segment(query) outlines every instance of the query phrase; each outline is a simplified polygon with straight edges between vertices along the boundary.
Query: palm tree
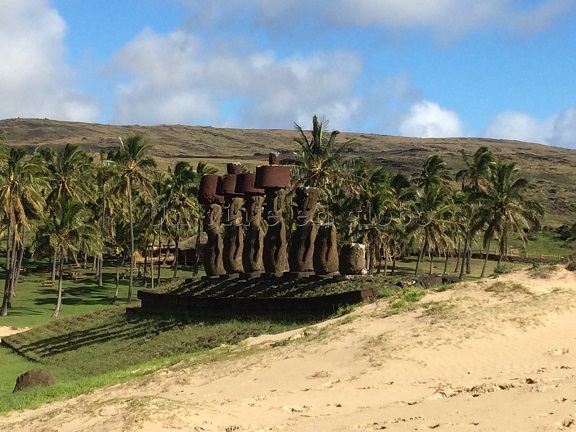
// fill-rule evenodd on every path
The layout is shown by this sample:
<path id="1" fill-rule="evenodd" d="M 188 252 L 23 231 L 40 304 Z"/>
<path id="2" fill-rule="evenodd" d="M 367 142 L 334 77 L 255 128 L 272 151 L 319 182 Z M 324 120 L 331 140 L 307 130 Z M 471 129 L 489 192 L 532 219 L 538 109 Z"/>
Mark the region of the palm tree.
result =
<path id="1" fill-rule="evenodd" d="M 93 174 L 97 187 L 97 196 L 93 198 L 94 216 L 99 219 L 100 233 L 104 244 L 113 249 L 113 244 L 112 236 L 114 221 L 114 217 L 119 210 L 121 206 L 112 192 L 115 179 L 119 178 L 118 171 L 118 166 L 103 152 L 101 152 L 98 162 L 93 165 Z M 98 258 L 96 268 L 98 279 L 98 286 L 103 286 L 103 249 Z"/>
<path id="2" fill-rule="evenodd" d="M 465 266 L 468 274 L 470 271 L 471 245 L 473 240 L 476 236 L 477 230 L 482 229 L 474 221 L 477 217 L 479 209 L 478 202 L 478 196 L 485 191 L 490 181 L 496 162 L 494 155 L 486 146 L 481 146 L 474 154 L 471 160 L 463 149 L 462 154 L 466 167 L 456 173 L 456 180 L 461 182 L 461 186 L 462 194 L 460 202 L 460 211 L 462 227 L 464 234 L 464 243 L 462 249 L 463 253 L 460 271 L 460 279 L 463 278 Z"/>
<path id="3" fill-rule="evenodd" d="M 432 273 L 433 265 L 433 257 L 434 253 L 443 251 L 454 245 L 450 233 L 451 227 L 454 223 L 454 207 L 450 190 L 435 183 L 431 183 L 426 191 L 419 195 L 415 203 L 415 208 L 417 212 L 417 218 L 413 227 L 420 239 L 420 249 L 416 266 L 415 274 L 418 274 L 419 266 L 426 251 L 430 254 L 430 273 Z"/>
<path id="4" fill-rule="evenodd" d="M 0 171 L 0 210 L 2 217 L 7 224 L 6 269 L 4 295 L 0 315 L 7 315 L 8 304 L 15 291 L 19 268 L 17 254 L 23 252 L 23 230 L 29 228 L 31 219 L 39 217 L 45 207 L 45 201 L 41 192 L 47 187 L 44 164 L 42 160 L 36 156 L 31 158 L 27 157 L 25 150 L 21 148 L 11 148 L 7 153 L 5 162 Z"/>
<path id="5" fill-rule="evenodd" d="M 48 178 L 49 184 L 48 195 L 46 201 L 51 215 L 54 219 L 54 203 L 60 200 L 68 200 L 73 199 L 85 203 L 90 202 L 90 188 L 92 176 L 92 160 L 84 150 L 75 145 L 67 144 L 64 148 L 56 152 L 49 148 L 43 148 L 38 151 L 39 155 L 46 163 L 47 169 L 49 174 Z M 56 259 L 57 250 L 53 248 L 52 265 L 52 281 L 55 280 L 57 260 Z"/>
<path id="6" fill-rule="evenodd" d="M 50 178 L 51 190 L 47 198 L 48 205 L 60 199 L 74 199 L 81 202 L 87 202 L 90 194 L 90 183 L 92 168 L 92 160 L 84 150 L 75 145 L 67 144 L 63 149 L 56 153 L 48 163 L 47 167 L 50 172 Z"/>
<path id="7" fill-rule="evenodd" d="M 472 159 L 466 154 L 465 149 L 461 151 L 466 168 L 457 172 L 455 177 L 456 181 L 460 181 L 462 185 L 462 190 L 477 193 L 481 192 L 486 189 L 487 184 L 490 179 L 492 170 L 496 166 L 496 161 L 494 155 L 486 146 L 481 146 L 473 155 Z"/>
<path id="8" fill-rule="evenodd" d="M 483 226 L 487 226 L 482 243 L 486 249 L 486 259 L 488 255 L 491 240 L 497 238 L 499 245 L 499 255 L 498 264 L 500 264 L 504 255 L 508 254 L 508 238 L 511 233 L 517 233 L 523 242 L 528 241 L 524 229 L 538 229 L 540 225 L 540 220 L 544 212 L 540 204 L 525 197 L 525 193 L 530 187 L 529 181 L 524 178 L 517 178 L 519 169 L 515 163 L 506 163 L 499 160 L 492 171 L 490 181 L 486 186 L 486 190 L 478 194 L 480 205 L 480 210 L 475 218 L 474 229 L 478 229 Z M 486 260 L 480 276 L 484 276 L 486 264 Z"/>
<path id="9" fill-rule="evenodd" d="M 295 164 L 298 166 L 295 183 L 300 186 L 310 186 L 323 188 L 330 182 L 335 180 L 344 160 L 345 155 L 356 141 L 349 140 L 339 145 L 336 144 L 336 139 L 340 131 L 334 130 L 328 134 L 327 130 L 328 120 L 319 120 L 315 114 L 312 120 L 312 125 L 311 138 L 296 122 L 294 126 L 299 135 L 294 141 L 300 148 L 298 152 L 295 152 L 296 157 Z"/>
<path id="10" fill-rule="evenodd" d="M 430 155 L 427 159 L 424 164 L 422 171 L 414 179 L 417 186 L 423 188 L 425 194 L 432 185 L 447 186 L 449 178 L 448 172 L 445 161 L 439 155 Z"/>
<path id="11" fill-rule="evenodd" d="M 152 196 L 153 190 L 151 176 L 156 167 L 156 163 L 154 159 L 148 155 L 151 145 L 143 141 L 142 137 L 136 135 L 132 135 L 126 139 L 126 143 L 120 138 L 120 149 L 112 155 L 112 159 L 118 164 L 119 172 L 119 176 L 116 186 L 116 190 L 121 197 L 125 198 L 128 202 L 128 214 L 130 229 L 130 268 L 128 294 L 127 302 L 130 303 L 131 299 L 133 284 L 134 258 L 135 250 L 134 229 L 133 188 L 138 187 L 146 193 Z"/>
<path id="12" fill-rule="evenodd" d="M 173 264 L 173 278 L 176 278 L 178 265 L 179 243 L 181 235 L 188 233 L 195 227 L 201 216 L 200 208 L 194 192 L 196 193 L 199 182 L 198 172 L 187 162 L 181 161 L 176 164 L 173 170 L 169 168 L 168 178 L 163 183 L 162 187 L 163 193 L 158 202 L 159 206 L 163 209 L 162 213 L 167 231 L 174 242 L 175 249 L 174 254 L 175 258 Z"/>
<path id="13" fill-rule="evenodd" d="M 90 246 L 94 251 L 98 251 L 100 247 L 100 243 L 97 226 L 89 221 L 90 215 L 84 204 L 75 200 L 65 199 L 61 199 L 52 203 L 53 213 L 50 217 L 46 218 L 44 225 L 41 226 L 38 232 L 38 244 L 48 246 L 54 251 L 58 257 L 58 272 L 59 276 L 58 285 L 58 291 L 56 305 L 52 316 L 57 317 L 62 307 L 63 277 L 63 270 L 64 262 L 70 254 L 76 253 L 83 247 Z"/>

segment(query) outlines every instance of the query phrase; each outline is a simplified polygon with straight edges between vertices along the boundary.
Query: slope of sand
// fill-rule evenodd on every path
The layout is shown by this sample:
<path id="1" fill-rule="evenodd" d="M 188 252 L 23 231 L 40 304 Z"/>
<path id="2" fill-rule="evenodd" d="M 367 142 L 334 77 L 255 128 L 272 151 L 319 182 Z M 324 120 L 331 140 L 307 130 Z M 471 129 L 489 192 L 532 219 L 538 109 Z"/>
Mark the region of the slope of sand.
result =
<path id="1" fill-rule="evenodd" d="M 18 328 L 6 326 L 0 326 L 0 341 L 2 337 L 6 337 L 11 335 L 23 332 L 28 330 L 29 328 L 26 327 L 22 328 Z"/>
<path id="2" fill-rule="evenodd" d="M 366 305 L 347 316 L 287 334 L 254 338 L 235 348 L 221 348 L 218 361 L 202 365 L 170 368 L 129 383 L 108 388 L 67 401 L 50 404 L 38 409 L 13 413 L 0 419 L 0 429 L 14 431 L 279 431 L 317 432 L 334 431 L 520 431 L 576 430 L 576 275 L 558 267 L 552 270 L 524 271 L 478 282 L 463 283 L 448 291 L 428 294 L 414 310 L 391 316 L 385 301 Z"/>

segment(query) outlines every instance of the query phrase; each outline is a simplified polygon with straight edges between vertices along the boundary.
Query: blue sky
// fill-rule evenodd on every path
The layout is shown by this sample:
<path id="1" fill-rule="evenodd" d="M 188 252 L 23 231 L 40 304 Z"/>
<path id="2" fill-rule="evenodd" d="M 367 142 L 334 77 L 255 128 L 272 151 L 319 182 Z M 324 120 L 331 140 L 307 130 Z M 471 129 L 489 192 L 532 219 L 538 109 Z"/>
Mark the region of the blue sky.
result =
<path id="1" fill-rule="evenodd" d="M 222 127 L 291 129 L 294 121 L 307 128 L 314 113 L 329 120 L 331 128 L 346 131 L 423 137 L 468 136 L 515 139 L 576 148 L 576 0 L 254 0 L 0 0 L 0 118 L 33 117 L 117 124 L 178 124 Z"/>

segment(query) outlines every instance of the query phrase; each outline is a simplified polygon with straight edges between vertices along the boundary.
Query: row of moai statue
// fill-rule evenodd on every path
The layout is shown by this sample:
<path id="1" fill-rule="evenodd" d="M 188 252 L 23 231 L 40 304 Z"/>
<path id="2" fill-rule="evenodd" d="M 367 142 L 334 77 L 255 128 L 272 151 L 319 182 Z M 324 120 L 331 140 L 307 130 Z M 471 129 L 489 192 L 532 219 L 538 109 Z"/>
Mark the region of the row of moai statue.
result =
<path id="1" fill-rule="evenodd" d="M 291 184 L 290 166 L 280 165 L 278 154 L 272 152 L 269 156 L 269 165 L 259 166 L 255 172 L 242 172 L 240 163 L 227 163 L 227 174 L 222 176 L 211 174 L 202 176 L 198 197 L 198 202 L 204 206 L 203 228 L 208 238 L 203 253 L 204 266 L 207 277 L 241 277 L 245 278 L 289 275 L 295 277 L 314 275 L 361 274 L 366 264 L 358 261 L 354 256 L 362 255 L 346 246 L 338 255 L 336 227 L 332 223 L 318 225 L 313 222 L 320 191 L 313 187 L 296 187 L 291 205 L 295 228 L 288 243 L 287 225 L 283 218 L 284 203 Z M 267 229 L 264 234 L 261 222 L 262 217 L 266 220 Z"/>

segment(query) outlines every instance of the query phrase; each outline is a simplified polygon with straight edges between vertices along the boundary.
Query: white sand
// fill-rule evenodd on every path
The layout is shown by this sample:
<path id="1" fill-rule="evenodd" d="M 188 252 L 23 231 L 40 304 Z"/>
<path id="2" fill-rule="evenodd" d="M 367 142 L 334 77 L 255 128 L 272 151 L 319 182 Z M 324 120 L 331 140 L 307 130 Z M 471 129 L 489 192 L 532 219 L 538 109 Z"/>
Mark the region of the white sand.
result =
<path id="1" fill-rule="evenodd" d="M 26 327 L 22 328 L 17 328 L 6 326 L 0 326 L 0 341 L 2 337 L 6 337 L 11 335 L 23 332 L 28 330 L 29 328 Z"/>
<path id="2" fill-rule="evenodd" d="M 576 430 L 576 275 L 559 268 L 552 274 L 520 272 L 476 283 L 460 284 L 452 290 L 427 295 L 416 310 L 385 318 L 387 306 L 384 301 L 367 305 L 348 316 L 309 328 L 280 335 L 253 338 L 222 359 L 200 366 L 176 367 L 67 401 L 50 404 L 35 410 L 16 412 L 0 419 L 0 429 L 14 431 L 252 431 L 292 431 L 296 432 L 353 431 L 523 431 Z M 270 344 L 289 338 L 288 344 Z"/>

